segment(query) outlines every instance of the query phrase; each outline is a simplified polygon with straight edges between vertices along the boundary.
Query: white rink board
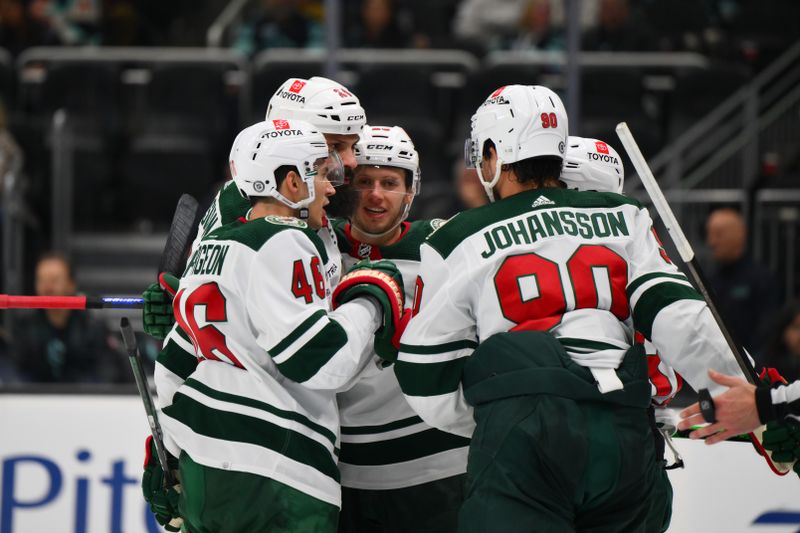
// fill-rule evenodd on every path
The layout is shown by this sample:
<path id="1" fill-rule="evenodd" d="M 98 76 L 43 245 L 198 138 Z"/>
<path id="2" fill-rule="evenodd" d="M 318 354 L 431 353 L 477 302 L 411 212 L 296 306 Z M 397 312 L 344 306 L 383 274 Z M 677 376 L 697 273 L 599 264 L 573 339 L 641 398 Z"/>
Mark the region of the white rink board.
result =
<path id="1" fill-rule="evenodd" d="M 43 531 L 63 533 L 154 533 L 161 531 L 149 517 L 139 487 L 144 438 L 148 432 L 143 408 L 138 396 L 108 396 L 0 395 L 0 475 L 0 533 L 29 533 Z M 740 532 L 793 533 L 800 530 L 800 479 L 793 474 L 780 478 L 771 473 L 748 443 L 724 443 L 710 447 L 701 443 L 681 439 L 675 441 L 687 465 L 686 469 L 669 472 L 675 492 L 671 532 L 683 533 L 710 532 L 736 533 Z M 753 524 L 760 516 L 786 511 L 786 521 L 796 518 L 794 523 L 772 524 Z M 82 461 L 77 458 L 83 450 L 90 454 Z"/>

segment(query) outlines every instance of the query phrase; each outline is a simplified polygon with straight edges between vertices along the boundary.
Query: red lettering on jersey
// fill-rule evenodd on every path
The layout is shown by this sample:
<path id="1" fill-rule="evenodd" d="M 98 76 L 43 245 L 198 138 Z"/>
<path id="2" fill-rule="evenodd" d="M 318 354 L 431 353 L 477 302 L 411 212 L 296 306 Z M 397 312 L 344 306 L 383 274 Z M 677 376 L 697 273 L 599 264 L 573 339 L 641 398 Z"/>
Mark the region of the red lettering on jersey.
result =
<path id="1" fill-rule="evenodd" d="M 607 144 L 601 141 L 596 141 L 595 143 L 596 147 L 596 151 L 599 153 L 605 154 L 609 154 L 609 150 Z"/>
<path id="2" fill-rule="evenodd" d="M 295 93 L 299 93 L 302 89 L 306 83 L 307 82 L 304 82 L 299 80 L 295 80 L 292 84 L 289 89 L 289 92 Z"/>
<path id="3" fill-rule="evenodd" d="M 501 94 L 501 93 L 505 88 L 507 86 L 502 86 L 494 91 L 489 97 L 490 98 L 494 98 Z"/>
<path id="4" fill-rule="evenodd" d="M 288 121 L 283 119 L 272 120 L 275 129 L 278 130 L 282 130 L 289 129 L 290 126 Z"/>

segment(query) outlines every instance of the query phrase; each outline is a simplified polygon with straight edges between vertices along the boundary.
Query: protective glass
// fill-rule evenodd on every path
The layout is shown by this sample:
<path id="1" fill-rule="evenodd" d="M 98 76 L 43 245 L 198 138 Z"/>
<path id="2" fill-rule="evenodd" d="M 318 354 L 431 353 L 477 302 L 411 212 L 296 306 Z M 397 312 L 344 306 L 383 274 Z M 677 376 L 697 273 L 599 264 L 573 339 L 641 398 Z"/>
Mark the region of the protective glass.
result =
<path id="1" fill-rule="evenodd" d="M 464 145 L 464 163 L 466 168 L 472 169 L 477 167 L 479 158 L 478 157 L 477 143 L 471 138 L 466 138 Z"/>
<path id="2" fill-rule="evenodd" d="M 327 158 L 318 158 L 314 163 L 314 168 L 317 173 L 317 179 L 324 179 L 330 182 L 332 186 L 337 187 L 343 185 L 345 180 L 345 173 L 343 163 L 339 155 L 336 151 L 330 151 Z"/>

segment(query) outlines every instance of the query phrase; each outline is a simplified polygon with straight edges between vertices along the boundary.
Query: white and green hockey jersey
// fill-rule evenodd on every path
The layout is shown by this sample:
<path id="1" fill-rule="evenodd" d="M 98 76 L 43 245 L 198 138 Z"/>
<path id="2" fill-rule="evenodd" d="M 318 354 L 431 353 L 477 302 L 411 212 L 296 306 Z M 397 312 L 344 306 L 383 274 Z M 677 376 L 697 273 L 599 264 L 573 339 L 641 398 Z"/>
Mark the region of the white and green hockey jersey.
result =
<path id="1" fill-rule="evenodd" d="M 200 361 L 168 400 L 160 397 L 166 445 L 174 455 L 183 449 L 197 462 L 211 467 L 252 473 L 274 479 L 330 504 L 341 505 L 337 457 L 339 453 L 339 418 L 335 395 L 369 363 L 374 332 L 380 326 L 380 310 L 371 302 L 359 298 L 330 311 L 327 281 L 322 267 L 328 256 L 318 235 L 298 219 L 272 216 L 251 221 L 238 220 L 210 232 L 197 246 L 184 273 L 175 300 L 176 317 L 181 327 L 173 344 Z"/>
<path id="2" fill-rule="evenodd" d="M 370 490 L 385 490 L 409 487 L 465 473 L 469 443 L 468 439 L 433 428 L 421 420 L 404 398 L 392 367 L 382 368 L 376 355 L 374 364 L 368 366 L 357 382 L 348 390 L 338 394 L 341 423 L 341 453 L 339 459 L 342 486 Z M 419 246 L 443 220 L 403 222 L 401 238 L 395 243 L 384 246 L 375 246 L 357 241 L 350 232 L 350 225 L 343 220 L 333 219 L 333 226 L 336 231 L 345 270 L 361 259 L 389 259 L 396 264 L 402 275 L 407 305 L 412 302 L 419 265 Z"/>
<path id="3" fill-rule="evenodd" d="M 181 335 L 176 325 L 164 341 L 164 347 L 157 359 L 154 372 L 157 394 L 157 404 L 160 409 L 170 403 L 174 392 L 194 369 L 197 363 L 192 346 L 187 337 Z M 230 180 L 220 189 L 198 225 L 197 232 L 191 248 L 193 254 L 202 240 L 212 231 L 242 218 L 246 218 L 250 210 L 250 203 L 239 193 L 234 181 Z M 325 264 L 325 271 L 327 282 L 326 288 L 329 293 L 338 283 L 341 272 L 341 258 L 333 229 L 327 224 L 316 233 L 323 242 L 328 259 Z"/>
<path id="4" fill-rule="evenodd" d="M 652 230 L 651 216 L 636 201 L 613 193 L 582 192 L 560 189 L 539 189 L 520 193 L 489 205 L 459 214 L 431 235 L 421 248 L 421 261 L 414 315 L 402 338 L 396 373 L 409 403 L 429 425 L 468 437 L 474 429 L 472 409 L 464 400 L 460 379 L 463 365 L 478 343 L 497 333 L 518 330 L 549 331 L 560 340 L 572 360 L 591 370 L 602 393 L 622 387 L 615 371 L 638 330 L 656 346 L 662 358 L 696 388 L 708 387 L 714 394 L 724 388 L 708 380 L 707 368 L 742 376 L 704 301 L 668 258 Z"/>

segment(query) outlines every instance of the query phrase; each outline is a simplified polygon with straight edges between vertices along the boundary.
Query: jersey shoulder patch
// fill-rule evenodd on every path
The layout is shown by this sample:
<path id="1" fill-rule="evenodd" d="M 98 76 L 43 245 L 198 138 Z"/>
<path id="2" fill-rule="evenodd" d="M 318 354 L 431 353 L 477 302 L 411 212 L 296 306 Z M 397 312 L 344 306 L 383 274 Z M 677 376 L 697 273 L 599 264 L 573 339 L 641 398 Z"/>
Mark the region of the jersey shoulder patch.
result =
<path id="1" fill-rule="evenodd" d="M 289 226 L 297 228 L 304 229 L 308 228 L 308 224 L 304 221 L 293 217 L 282 216 L 276 215 L 269 215 L 263 218 L 267 222 L 273 224 Z"/>
<path id="2" fill-rule="evenodd" d="M 272 238 L 276 235 L 286 231 L 300 232 L 313 243 L 323 262 L 328 262 L 328 256 L 323 242 L 317 234 L 307 226 L 305 222 L 287 217 L 277 217 L 283 219 L 294 220 L 294 223 L 282 223 L 269 220 L 265 217 L 245 222 L 237 220 L 214 230 L 203 240 L 231 240 L 242 244 L 255 251 L 259 250 Z"/>

